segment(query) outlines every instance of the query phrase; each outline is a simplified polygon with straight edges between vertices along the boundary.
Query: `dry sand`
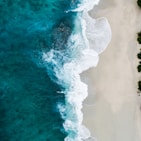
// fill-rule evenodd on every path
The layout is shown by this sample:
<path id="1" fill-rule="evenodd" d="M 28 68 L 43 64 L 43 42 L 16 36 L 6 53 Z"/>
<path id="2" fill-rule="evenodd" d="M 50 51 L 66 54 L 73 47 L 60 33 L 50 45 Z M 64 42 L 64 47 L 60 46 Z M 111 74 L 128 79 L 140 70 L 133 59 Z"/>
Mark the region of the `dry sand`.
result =
<path id="1" fill-rule="evenodd" d="M 136 68 L 138 63 L 136 56 L 139 51 L 139 46 L 136 41 L 136 33 L 141 30 L 141 11 L 136 4 L 136 0 L 101 0 L 100 4 L 93 9 L 89 14 L 94 18 L 102 17 L 107 17 L 112 29 L 112 39 L 108 47 L 100 56 L 100 60 L 98 66 L 82 74 L 82 78 L 89 86 L 89 94 L 88 98 L 84 102 L 84 106 L 83 110 L 84 116 L 84 124 L 90 129 L 92 136 L 96 137 L 98 141 L 141 141 L 141 116 L 140 105 L 141 101 L 140 97 L 137 92 L 137 82 L 140 77 L 138 73 Z"/>

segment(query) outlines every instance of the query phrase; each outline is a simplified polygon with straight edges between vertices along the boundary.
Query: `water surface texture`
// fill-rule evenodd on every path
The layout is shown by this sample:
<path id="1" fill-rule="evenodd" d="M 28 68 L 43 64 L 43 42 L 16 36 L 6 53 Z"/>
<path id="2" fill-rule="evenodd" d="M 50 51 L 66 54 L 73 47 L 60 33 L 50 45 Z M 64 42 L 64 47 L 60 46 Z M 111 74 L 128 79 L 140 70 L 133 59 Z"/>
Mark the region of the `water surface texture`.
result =
<path id="1" fill-rule="evenodd" d="M 61 141 L 65 139 L 66 134 L 63 127 L 63 120 L 60 115 L 59 111 L 55 108 L 58 101 L 64 103 L 64 94 L 59 94 L 56 92 L 61 90 L 61 86 L 58 85 L 51 81 L 46 69 L 42 64 L 40 60 L 40 53 L 44 51 L 50 50 L 52 48 L 59 50 L 64 48 L 68 37 L 71 33 L 73 26 L 73 14 L 68 13 L 64 12 L 70 8 L 70 1 L 60 0 L 0 0 L 0 140 L 3 141 Z M 66 30 L 68 31 L 61 32 L 62 29 Z"/>
<path id="2" fill-rule="evenodd" d="M 83 101 L 87 96 L 87 85 L 81 82 L 80 74 L 91 67 L 96 66 L 99 58 L 98 56 L 106 47 L 110 39 L 110 30 L 109 25 L 106 19 L 93 20 L 87 12 L 92 9 L 94 5 L 98 4 L 99 0 L 19 0 L 0 0 L 0 141 L 85 141 L 89 141 L 90 133 L 86 127 L 82 125 L 83 115 L 81 111 Z"/>

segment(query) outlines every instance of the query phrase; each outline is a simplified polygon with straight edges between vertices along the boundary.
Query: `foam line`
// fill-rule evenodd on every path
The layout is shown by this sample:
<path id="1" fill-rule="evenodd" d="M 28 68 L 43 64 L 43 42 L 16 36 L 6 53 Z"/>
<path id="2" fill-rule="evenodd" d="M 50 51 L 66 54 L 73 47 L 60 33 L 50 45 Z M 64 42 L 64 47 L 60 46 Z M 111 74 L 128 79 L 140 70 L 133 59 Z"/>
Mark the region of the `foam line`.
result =
<path id="1" fill-rule="evenodd" d="M 95 67 L 97 65 L 99 58 L 99 54 L 105 50 L 111 38 L 111 30 L 108 22 L 106 18 L 94 19 L 89 16 L 88 11 L 92 9 L 96 5 L 98 4 L 99 0 L 83 0 L 81 4 L 79 4 L 77 8 L 72 11 L 78 12 L 78 14 L 75 22 L 76 26 L 74 31 L 70 37 L 68 41 L 68 50 L 65 50 L 65 52 L 57 51 L 52 49 L 51 51 L 43 53 L 43 59 L 48 65 L 49 63 L 47 70 L 50 70 L 50 65 L 53 69 L 54 73 L 57 79 L 51 78 L 56 82 L 62 85 L 66 88 L 63 92 L 60 92 L 65 94 L 66 101 L 65 105 L 58 103 L 58 109 L 60 112 L 62 117 L 65 121 L 63 125 L 68 135 L 65 139 L 65 141 L 95 141 L 95 138 L 89 137 L 91 136 L 89 130 L 82 124 L 83 118 L 83 113 L 81 112 L 83 100 L 87 97 L 88 94 L 87 85 L 82 82 L 80 78 L 80 74 L 91 67 Z M 57 57 L 61 56 L 60 58 L 70 57 L 67 62 L 63 63 L 63 66 L 60 65 L 62 60 Z M 77 31 L 79 25 L 81 30 L 82 31 Z M 70 54 L 70 56 L 66 56 L 66 54 Z"/>

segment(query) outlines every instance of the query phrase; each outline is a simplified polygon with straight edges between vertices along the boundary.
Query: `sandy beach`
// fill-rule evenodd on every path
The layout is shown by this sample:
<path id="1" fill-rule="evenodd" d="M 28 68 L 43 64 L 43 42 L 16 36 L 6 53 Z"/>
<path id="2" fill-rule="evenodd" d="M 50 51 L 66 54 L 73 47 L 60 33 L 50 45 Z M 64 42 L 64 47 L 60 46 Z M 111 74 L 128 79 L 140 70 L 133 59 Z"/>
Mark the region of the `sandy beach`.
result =
<path id="1" fill-rule="evenodd" d="M 93 18 L 106 17 L 111 25 L 112 35 L 112 39 L 107 49 L 100 55 L 100 59 L 97 67 L 89 70 L 82 74 L 82 80 L 88 84 L 89 92 L 89 96 L 84 102 L 83 112 L 84 114 L 84 119 L 83 123 L 90 129 L 92 136 L 96 137 L 98 141 L 141 141 L 141 112 L 140 107 L 141 99 L 137 91 L 137 82 L 141 76 L 137 72 L 136 68 L 138 64 L 137 54 L 141 46 L 137 44 L 136 37 L 137 39 L 136 33 L 141 30 L 141 21 L 140 19 L 141 15 L 141 11 L 134 0 L 101 0 L 98 6 L 97 6 L 89 13 Z"/>

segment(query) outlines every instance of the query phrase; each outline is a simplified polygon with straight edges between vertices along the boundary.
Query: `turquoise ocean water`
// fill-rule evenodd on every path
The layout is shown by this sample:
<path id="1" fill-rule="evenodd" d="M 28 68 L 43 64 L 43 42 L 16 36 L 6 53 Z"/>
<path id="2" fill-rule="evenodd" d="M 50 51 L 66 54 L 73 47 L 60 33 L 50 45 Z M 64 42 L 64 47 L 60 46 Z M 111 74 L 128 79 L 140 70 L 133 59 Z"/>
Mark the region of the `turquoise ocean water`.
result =
<path id="1" fill-rule="evenodd" d="M 106 20 L 95 21 L 89 17 L 87 12 L 96 4 L 100 1 L 98 0 L 0 0 L 0 141 L 86 141 L 90 136 L 90 134 L 86 127 L 82 125 L 83 115 L 81 111 L 83 101 L 87 95 L 87 85 L 82 82 L 79 74 L 83 71 L 97 64 L 99 51 L 101 53 L 109 41 L 109 26 Z M 93 43 L 94 48 L 91 48 L 91 44 L 88 43 L 87 37 L 91 40 L 95 39 Z M 96 29 L 93 33 L 91 29 Z M 84 33 L 86 32 L 90 33 L 87 35 Z M 103 34 L 99 34 L 100 30 Z"/>
<path id="2" fill-rule="evenodd" d="M 68 0 L 36 0 L 0 0 L 0 141 L 62 141 L 67 135 L 63 127 L 63 120 L 60 115 L 59 111 L 56 108 L 57 102 L 65 103 L 64 98 L 64 94 L 60 94 L 58 95 L 57 91 L 60 91 L 63 87 L 57 84 L 51 80 L 41 59 L 40 53 L 44 51 L 48 51 L 52 48 L 58 50 L 64 50 L 66 42 L 68 37 L 71 33 L 73 28 L 73 20 L 76 13 L 66 13 L 67 10 L 76 5 L 72 3 Z M 61 32 L 62 28 L 65 31 Z"/>

